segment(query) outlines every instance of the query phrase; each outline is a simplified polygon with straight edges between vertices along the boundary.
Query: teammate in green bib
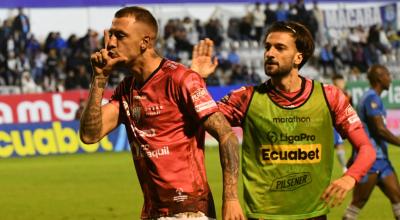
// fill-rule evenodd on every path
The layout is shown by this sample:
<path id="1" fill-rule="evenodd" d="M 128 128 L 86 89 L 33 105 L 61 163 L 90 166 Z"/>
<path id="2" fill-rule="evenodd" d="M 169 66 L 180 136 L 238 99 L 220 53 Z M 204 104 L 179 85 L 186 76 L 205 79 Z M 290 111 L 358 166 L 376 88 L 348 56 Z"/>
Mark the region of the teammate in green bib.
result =
<path id="1" fill-rule="evenodd" d="M 264 68 L 266 74 L 270 79 L 258 86 L 246 86 L 233 91 L 218 102 L 218 106 L 232 126 L 239 126 L 243 128 L 242 158 L 242 167 L 244 187 L 244 202 L 246 214 L 249 220 L 284 219 L 293 219 L 326 220 L 329 206 L 333 207 L 340 204 L 347 194 L 369 169 L 375 160 L 375 152 L 358 116 L 341 90 L 332 85 L 324 85 L 299 75 L 299 70 L 314 53 L 314 43 L 310 32 L 301 23 L 289 22 L 275 22 L 268 30 L 265 37 Z M 342 177 L 332 181 L 331 177 L 334 156 L 333 127 L 337 129 L 341 136 L 347 138 L 358 152 L 357 158 Z M 192 68 L 206 77 L 214 70 L 217 62 L 211 62 L 212 42 L 206 39 L 194 47 Z"/>
<path id="2" fill-rule="evenodd" d="M 326 136 L 326 133 L 333 133 L 332 119 L 326 101 L 323 105 L 320 100 L 325 100 L 321 84 L 313 82 L 313 88 L 309 99 L 302 105 L 296 108 L 283 108 L 272 101 L 267 95 L 265 86 L 255 87 L 253 95 L 243 125 L 242 166 L 244 189 L 244 196 L 246 201 L 245 208 L 248 217 L 269 219 L 274 218 L 285 218 L 289 216 L 295 219 L 304 219 L 326 214 L 328 209 L 323 200 L 318 199 L 330 183 L 333 164 L 334 149 L 333 144 L 333 136 Z"/>

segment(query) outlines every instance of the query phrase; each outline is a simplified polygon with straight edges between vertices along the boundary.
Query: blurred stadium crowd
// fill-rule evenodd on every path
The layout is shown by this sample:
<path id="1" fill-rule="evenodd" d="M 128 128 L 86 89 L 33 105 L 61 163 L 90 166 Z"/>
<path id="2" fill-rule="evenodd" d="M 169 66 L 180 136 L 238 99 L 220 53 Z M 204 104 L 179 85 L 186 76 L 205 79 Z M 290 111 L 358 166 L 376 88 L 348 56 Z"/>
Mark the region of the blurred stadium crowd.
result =
<path id="1" fill-rule="evenodd" d="M 244 17 L 231 17 L 227 25 L 223 25 L 217 17 L 213 17 L 203 24 L 200 20 L 189 17 L 170 19 L 160 29 L 159 51 L 168 59 L 174 60 L 190 65 L 192 47 L 201 39 L 208 37 L 214 41 L 216 46 L 215 54 L 220 62 L 216 74 L 207 79 L 207 85 L 255 84 L 265 80 L 262 57 L 264 49 L 262 44 L 264 32 L 273 21 L 292 20 L 305 24 L 312 32 L 317 46 L 314 56 L 301 71 L 306 76 L 327 82 L 334 74 L 340 74 L 349 80 L 356 80 L 365 77 L 365 72 L 370 65 L 378 63 L 387 65 L 393 74 L 393 78 L 400 79 L 400 31 L 378 25 L 367 27 L 360 26 L 343 30 L 326 30 L 323 25 L 323 16 L 316 1 L 311 9 L 306 9 L 303 0 L 298 0 L 294 4 L 279 2 L 272 10 L 269 3 L 262 4 L 256 3 Z M 29 19 L 21 7 L 17 16 L 5 19 L 0 27 L 0 94 L 21 93 L 50 92 L 89 88 L 91 68 L 89 58 L 91 53 L 100 49 L 103 45 L 102 34 L 89 29 L 86 35 L 82 36 L 71 35 L 64 40 L 58 32 L 50 32 L 42 43 L 30 31 Z M 115 87 L 125 75 L 124 70 L 112 72 L 109 83 L 109 87 Z"/>

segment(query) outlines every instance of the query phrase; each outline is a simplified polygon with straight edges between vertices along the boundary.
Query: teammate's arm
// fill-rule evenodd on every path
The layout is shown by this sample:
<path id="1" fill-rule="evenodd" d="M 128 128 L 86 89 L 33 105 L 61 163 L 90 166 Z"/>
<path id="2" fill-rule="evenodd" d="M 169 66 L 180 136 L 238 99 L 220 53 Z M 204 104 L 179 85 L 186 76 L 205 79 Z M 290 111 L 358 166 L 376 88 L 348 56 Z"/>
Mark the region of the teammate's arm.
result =
<path id="1" fill-rule="evenodd" d="M 386 126 L 381 115 L 378 115 L 374 116 L 368 116 L 367 121 L 368 119 L 368 124 L 372 125 L 370 126 L 368 126 L 374 134 L 375 134 L 386 141 L 390 143 L 395 145 L 400 146 L 400 138 L 395 136 Z"/>
<path id="2" fill-rule="evenodd" d="M 325 86 L 324 88 L 332 114 L 334 117 L 335 127 L 343 137 L 347 137 L 354 148 L 358 151 L 358 155 L 352 166 L 350 166 L 347 172 L 340 178 L 332 182 L 320 197 L 333 207 L 341 204 L 350 190 L 353 189 L 356 183 L 368 170 L 372 165 L 376 158 L 376 154 L 363 128 L 359 118 L 342 91 L 332 86 Z"/>
<path id="3" fill-rule="evenodd" d="M 238 220 L 245 219 L 239 202 L 238 193 L 239 158 L 239 143 L 237 138 L 225 117 L 221 112 L 216 112 L 206 118 L 204 122 L 204 126 L 211 135 L 218 140 L 219 144 L 220 154 L 220 160 L 223 172 L 223 220 L 232 219 L 236 219 Z"/>
<path id="4" fill-rule="evenodd" d="M 109 56 L 109 51 L 107 48 L 108 42 L 110 39 L 108 31 L 104 30 L 105 48 L 91 55 L 91 63 L 93 72 L 93 76 L 88 100 L 81 117 L 80 122 L 80 137 L 83 142 L 87 144 L 95 143 L 99 141 L 108 133 L 118 125 L 119 109 L 116 109 L 114 105 L 110 104 L 107 104 L 102 107 L 101 102 L 106 85 L 108 80 L 109 74 L 117 63 L 125 61 L 126 57 L 119 57 L 113 58 Z"/>

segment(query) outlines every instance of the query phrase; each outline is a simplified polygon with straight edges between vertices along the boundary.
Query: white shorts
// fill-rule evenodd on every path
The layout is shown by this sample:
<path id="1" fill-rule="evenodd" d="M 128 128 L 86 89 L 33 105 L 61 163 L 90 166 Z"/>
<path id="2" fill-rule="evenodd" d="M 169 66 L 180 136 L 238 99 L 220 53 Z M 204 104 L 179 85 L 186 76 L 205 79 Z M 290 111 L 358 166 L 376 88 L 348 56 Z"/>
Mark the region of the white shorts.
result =
<path id="1" fill-rule="evenodd" d="M 183 213 L 175 214 L 174 216 L 170 217 L 161 217 L 156 219 L 159 220 L 183 220 L 187 219 L 194 220 L 215 220 L 215 219 L 207 217 L 204 213 L 200 212 L 195 212 L 197 213 L 191 212 L 187 212 Z"/>

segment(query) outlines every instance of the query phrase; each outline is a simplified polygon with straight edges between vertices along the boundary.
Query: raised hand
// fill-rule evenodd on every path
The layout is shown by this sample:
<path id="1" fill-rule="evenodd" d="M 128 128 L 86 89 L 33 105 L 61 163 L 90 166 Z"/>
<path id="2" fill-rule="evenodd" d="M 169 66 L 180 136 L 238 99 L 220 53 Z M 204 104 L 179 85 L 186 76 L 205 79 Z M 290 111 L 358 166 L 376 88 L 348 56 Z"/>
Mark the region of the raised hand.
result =
<path id="1" fill-rule="evenodd" d="M 203 40 L 202 40 L 196 45 L 194 46 L 192 54 L 192 62 L 191 69 L 200 74 L 203 78 L 207 78 L 208 76 L 214 72 L 218 64 L 218 60 L 217 57 L 212 58 L 214 48 L 213 41 L 208 38 L 207 38 Z"/>
<path id="2" fill-rule="evenodd" d="M 329 207 L 332 207 L 339 206 L 343 201 L 344 200 L 347 193 L 354 188 L 356 182 L 354 178 L 350 176 L 346 175 L 345 175 L 331 183 L 324 192 L 322 196 L 321 195 L 321 199 L 325 200 L 326 204 L 331 206 Z"/>
<path id="3" fill-rule="evenodd" d="M 126 57 L 117 55 L 115 51 L 109 50 L 107 49 L 108 43 L 109 45 L 110 38 L 108 30 L 104 30 L 104 41 L 105 43 L 104 48 L 99 51 L 92 54 L 91 57 L 91 63 L 93 71 L 95 77 L 108 77 L 108 76 L 113 69 L 116 64 L 122 62 L 126 61 L 127 59 Z"/>

